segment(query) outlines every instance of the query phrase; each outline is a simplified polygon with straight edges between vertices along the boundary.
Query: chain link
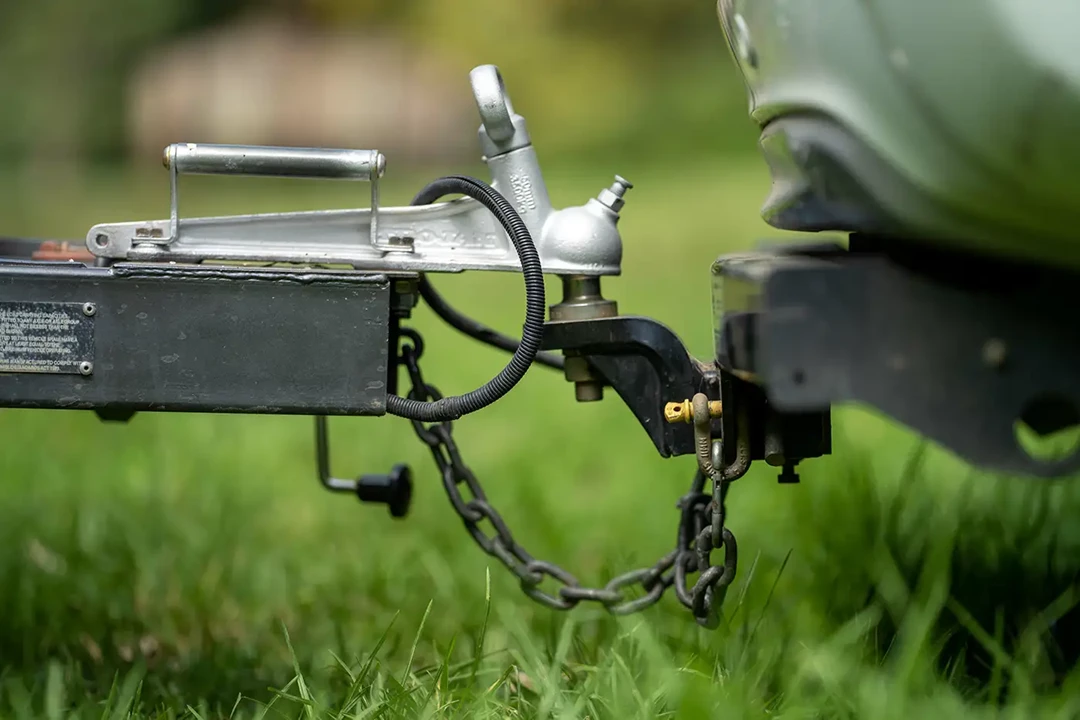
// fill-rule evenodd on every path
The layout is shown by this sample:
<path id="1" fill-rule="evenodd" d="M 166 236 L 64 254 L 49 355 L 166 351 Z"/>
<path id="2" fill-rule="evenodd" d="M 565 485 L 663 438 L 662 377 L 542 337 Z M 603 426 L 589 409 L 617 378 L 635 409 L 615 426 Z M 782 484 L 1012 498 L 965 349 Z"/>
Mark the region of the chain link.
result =
<path id="1" fill-rule="evenodd" d="M 413 420 L 412 424 L 419 439 L 430 449 L 450 502 L 475 542 L 488 555 L 497 559 L 519 580 L 523 592 L 538 603 L 557 610 L 570 610 L 582 602 L 597 603 L 615 616 L 637 613 L 657 603 L 672 585 L 680 602 L 690 610 L 699 624 L 713 629 L 720 622 L 718 609 L 737 571 L 737 547 L 734 535 L 725 526 L 727 492 L 731 482 L 718 473 L 710 495 L 704 492 L 707 479 L 699 468 L 688 492 L 677 503 L 680 515 L 676 548 L 649 567 L 634 570 L 613 578 L 602 588 L 583 587 L 574 575 L 552 563 L 537 559 L 518 543 L 503 518 L 489 502 L 480 483 L 464 461 L 453 435 L 452 421 L 427 425 Z M 438 389 L 426 382 L 418 364 L 424 348 L 422 337 L 414 329 L 402 329 L 400 334 L 408 341 L 402 345 L 399 361 L 406 366 L 412 387 L 408 398 L 419 401 L 439 400 L 442 396 Z M 715 550 L 723 550 L 723 564 L 713 566 L 711 556 Z M 559 587 L 553 594 L 540 588 L 547 578 Z M 495 532 L 489 534 L 480 526 L 486 520 Z M 632 587 L 640 590 L 639 597 L 627 597 Z M 698 579 L 691 585 L 689 575 L 698 572 Z"/>

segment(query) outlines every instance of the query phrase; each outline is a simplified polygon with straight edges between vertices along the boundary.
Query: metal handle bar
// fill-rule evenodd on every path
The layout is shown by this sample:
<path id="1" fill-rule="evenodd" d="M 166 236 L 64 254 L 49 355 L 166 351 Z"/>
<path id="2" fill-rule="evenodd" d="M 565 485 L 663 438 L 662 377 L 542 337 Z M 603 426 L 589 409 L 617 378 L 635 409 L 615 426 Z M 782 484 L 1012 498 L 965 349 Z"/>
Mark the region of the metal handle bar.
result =
<path id="1" fill-rule="evenodd" d="M 385 172 L 386 157 L 375 150 L 334 149 L 212 144 L 176 143 L 165 148 L 164 160 L 165 168 L 175 169 L 178 174 L 227 175 L 286 177 L 313 179 L 320 178 L 365 181 L 381 178 Z"/>
<path id="2" fill-rule="evenodd" d="M 149 241 L 167 244 L 179 238 L 180 227 L 178 195 L 178 176 L 184 174 L 280 177 L 312 179 L 341 179 L 371 181 L 370 242 L 373 247 L 377 246 L 379 202 L 379 180 L 385 173 L 386 157 L 376 150 L 359 150 L 190 143 L 174 143 L 165 148 L 163 162 L 170 174 L 170 230 L 168 239 L 149 239 Z"/>

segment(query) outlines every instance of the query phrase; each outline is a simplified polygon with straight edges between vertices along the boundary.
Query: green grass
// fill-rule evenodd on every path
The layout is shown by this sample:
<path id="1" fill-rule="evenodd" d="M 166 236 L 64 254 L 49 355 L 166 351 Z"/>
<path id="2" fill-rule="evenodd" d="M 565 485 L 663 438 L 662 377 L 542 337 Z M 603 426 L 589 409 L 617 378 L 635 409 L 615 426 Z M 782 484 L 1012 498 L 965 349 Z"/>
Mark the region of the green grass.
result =
<path id="1" fill-rule="evenodd" d="M 0 712 L 6 717 L 556 717 L 560 718 L 1075 717 L 1080 710 L 1080 677 L 1048 629 L 1075 604 L 1080 495 L 1068 482 L 1038 484 L 980 474 L 868 412 L 849 408 L 835 417 L 835 456 L 805 464 L 800 486 L 778 486 L 772 473 L 755 468 L 731 492 L 730 524 L 740 541 L 741 570 L 717 631 L 700 630 L 672 596 L 638 617 L 613 618 L 592 607 L 561 614 L 536 606 L 473 545 L 450 509 L 429 459 L 406 422 L 389 418 L 333 421 L 336 473 L 380 472 L 403 460 L 417 472 L 414 510 L 406 522 L 320 490 L 314 478 L 312 427 L 305 418 L 140 415 L 128 426 L 103 425 L 88 413 L 0 411 Z M 456 426 L 463 452 L 522 543 L 591 584 L 650 562 L 673 546 L 675 503 L 691 476 L 693 459 L 662 460 L 618 400 L 578 406 L 562 377 L 538 367 L 506 399 Z M 756 158 L 675 167 L 547 168 L 556 204 L 581 203 L 621 171 L 637 183 L 624 215 L 625 274 L 606 285 L 624 311 L 665 320 L 701 356 L 711 351 L 709 265 L 715 256 L 771 234 L 756 216 L 768 179 Z M 165 175 L 46 175 L 0 178 L 0 214 L 5 232 L 80 237 L 92 223 L 165 214 Z M 353 186 L 194 181 L 182 191 L 184 213 L 205 213 L 349 205 Z M 451 333 L 421 309 L 414 323 L 428 336 L 427 376 L 446 392 L 464 392 L 496 373 L 507 358 Z M 507 331 L 519 326 L 523 303 L 519 277 L 472 274 L 438 280 L 459 307 Z M 392 201 L 403 202 L 422 180 L 418 175 L 387 190 Z"/>

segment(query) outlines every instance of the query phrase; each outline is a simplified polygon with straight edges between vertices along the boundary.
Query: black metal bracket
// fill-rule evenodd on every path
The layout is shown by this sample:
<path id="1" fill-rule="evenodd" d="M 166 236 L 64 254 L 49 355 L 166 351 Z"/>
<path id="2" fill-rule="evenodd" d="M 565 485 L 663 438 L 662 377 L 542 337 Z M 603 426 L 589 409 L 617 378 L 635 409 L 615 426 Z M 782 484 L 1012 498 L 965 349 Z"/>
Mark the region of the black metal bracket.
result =
<path id="1" fill-rule="evenodd" d="M 637 419 L 662 457 L 689 455 L 696 453 L 693 425 L 668 422 L 663 412 L 667 403 L 687 400 L 700 391 L 723 402 L 723 417 L 713 422 L 714 438 L 736 438 L 739 434 L 738 422 L 746 422 L 751 458 L 782 469 L 782 482 L 797 482 L 794 468 L 803 460 L 831 453 L 831 429 L 829 408 L 822 411 L 782 413 L 773 408 L 760 388 L 715 365 L 702 362 L 690 356 L 680 339 L 667 326 L 646 317 L 620 316 L 607 318 L 551 322 L 545 325 L 544 349 L 579 352 L 607 385 L 613 388 Z M 723 443 L 726 464 L 735 463 L 736 442 Z"/>
<path id="2" fill-rule="evenodd" d="M 618 316 L 596 319 L 550 322 L 545 325 L 543 349 L 575 351 L 584 357 L 606 384 L 614 389 L 648 434 L 661 456 L 666 457 L 694 454 L 693 427 L 682 423 L 670 424 L 664 417 L 664 404 L 688 399 L 700 391 L 715 399 L 720 398 L 716 369 L 691 357 L 677 335 L 666 326 L 649 318 L 634 316 Z"/>

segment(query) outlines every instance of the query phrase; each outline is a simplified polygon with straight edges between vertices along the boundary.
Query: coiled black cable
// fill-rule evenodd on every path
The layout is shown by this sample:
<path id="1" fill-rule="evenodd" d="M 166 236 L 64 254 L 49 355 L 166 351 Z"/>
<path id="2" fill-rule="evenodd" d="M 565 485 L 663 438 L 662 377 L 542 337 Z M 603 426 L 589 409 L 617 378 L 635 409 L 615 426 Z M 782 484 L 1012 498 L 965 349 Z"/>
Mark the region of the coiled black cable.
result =
<path id="1" fill-rule="evenodd" d="M 448 194 L 460 194 L 475 199 L 492 212 L 506 231 L 520 259 L 526 290 L 526 315 L 521 340 L 506 367 L 495 377 L 482 387 L 460 396 L 453 396 L 431 401 L 424 401 L 393 395 L 387 397 L 387 413 L 419 422 L 442 422 L 456 419 L 490 405 L 507 394 L 524 376 L 535 361 L 541 344 L 546 310 L 545 284 L 540 260 L 528 229 L 512 205 L 489 185 L 473 178 L 462 176 L 449 176 L 434 181 L 424 188 L 413 200 L 414 205 L 430 204 Z"/>

